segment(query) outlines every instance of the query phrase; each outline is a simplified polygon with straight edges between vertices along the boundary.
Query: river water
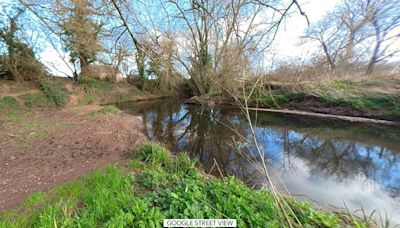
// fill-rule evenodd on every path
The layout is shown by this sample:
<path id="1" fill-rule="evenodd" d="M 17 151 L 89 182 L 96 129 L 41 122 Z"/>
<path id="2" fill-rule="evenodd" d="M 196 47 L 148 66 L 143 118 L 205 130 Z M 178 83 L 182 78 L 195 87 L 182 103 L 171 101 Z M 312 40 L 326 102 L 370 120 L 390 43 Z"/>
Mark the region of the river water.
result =
<path id="1" fill-rule="evenodd" d="M 206 172 L 216 175 L 233 175 L 241 179 L 249 185 L 257 187 L 268 186 L 265 175 L 258 170 L 262 155 L 266 162 L 271 180 L 282 191 L 288 191 L 296 197 L 308 200 L 317 206 L 341 208 L 347 207 L 352 212 L 362 207 L 368 213 L 377 210 L 384 218 L 386 212 L 394 224 L 400 224 L 400 129 L 340 122 L 328 122 L 314 119 L 255 112 L 251 113 L 256 139 L 260 148 L 261 156 L 256 149 L 252 132 L 248 121 L 239 109 L 218 107 L 208 108 L 197 106 L 180 104 L 175 100 L 165 100 L 125 103 L 117 105 L 124 111 L 141 117 L 144 124 L 143 132 L 151 139 L 163 143 L 173 152 L 187 151 L 193 159 L 197 159 Z"/>

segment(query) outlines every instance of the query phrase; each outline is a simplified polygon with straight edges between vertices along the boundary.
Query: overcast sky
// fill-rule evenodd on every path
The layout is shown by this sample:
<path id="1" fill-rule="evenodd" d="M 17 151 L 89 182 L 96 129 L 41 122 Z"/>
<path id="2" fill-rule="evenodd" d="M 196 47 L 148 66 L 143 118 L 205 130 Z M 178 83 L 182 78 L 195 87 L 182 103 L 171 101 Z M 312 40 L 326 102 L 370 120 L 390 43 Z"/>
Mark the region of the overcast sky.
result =
<path id="1" fill-rule="evenodd" d="M 309 45 L 306 45 L 299 47 L 298 42 L 299 42 L 299 38 L 307 28 L 307 23 L 304 17 L 302 16 L 297 11 L 288 17 L 285 22 L 281 27 L 273 44 L 273 52 L 276 56 L 276 58 L 297 57 L 305 56 L 310 53 L 310 51 L 313 47 Z M 39 55 L 42 62 L 50 69 L 52 74 L 59 75 L 72 75 L 71 68 L 67 66 L 65 61 L 68 56 L 63 53 L 58 52 L 52 47 L 49 44 Z M 322 18 L 328 11 L 332 11 L 334 7 L 338 2 L 340 0 L 297 0 L 301 5 L 303 10 L 307 15 L 311 23 L 315 22 Z M 64 62 L 59 54 L 64 55 Z"/>

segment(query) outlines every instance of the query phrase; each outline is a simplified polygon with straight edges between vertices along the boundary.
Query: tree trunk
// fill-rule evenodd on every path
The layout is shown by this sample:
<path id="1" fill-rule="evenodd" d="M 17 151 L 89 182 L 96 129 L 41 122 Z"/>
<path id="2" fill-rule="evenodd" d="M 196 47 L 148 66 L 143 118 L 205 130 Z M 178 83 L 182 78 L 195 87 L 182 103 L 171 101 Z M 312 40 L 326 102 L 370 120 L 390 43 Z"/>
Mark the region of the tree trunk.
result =
<path id="1" fill-rule="evenodd" d="M 369 75 L 371 75 L 373 72 L 375 64 L 378 62 L 378 56 L 380 48 L 381 43 L 379 26 L 375 23 L 374 22 L 376 37 L 376 42 L 373 53 L 372 54 L 371 58 L 369 62 L 366 74 Z"/>
<path id="2" fill-rule="evenodd" d="M 138 71 L 139 76 L 142 81 L 145 77 L 145 60 L 144 62 L 145 55 L 143 51 L 139 48 L 137 48 L 136 60 Z"/>
<path id="3" fill-rule="evenodd" d="M 330 67 L 332 72 L 334 71 L 335 67 L 335 63 L 334 63 L 332 58 L 328 50 L 328 48 L 324 42 L 321 42 L 324 52 L 326 56 L 327 61 Z"/>
<path id="4" fill-rule="evenodd" d="M 373 56 L 370 61 L 368 65 L 367 71 L 366 74 L 368 75 L 372 75 L 373 71 L 374 71 L 374 67 L 376 62 L 376 56 Z"/>
<path id="5" fill-rule="evenodd" d="M 89 76 L 90 72 L 89 71 L 89 66 L 88 59 L 86 57 L 80 56 L 82 57 L 79 57 L 80 64 L 81 76 Z"/>

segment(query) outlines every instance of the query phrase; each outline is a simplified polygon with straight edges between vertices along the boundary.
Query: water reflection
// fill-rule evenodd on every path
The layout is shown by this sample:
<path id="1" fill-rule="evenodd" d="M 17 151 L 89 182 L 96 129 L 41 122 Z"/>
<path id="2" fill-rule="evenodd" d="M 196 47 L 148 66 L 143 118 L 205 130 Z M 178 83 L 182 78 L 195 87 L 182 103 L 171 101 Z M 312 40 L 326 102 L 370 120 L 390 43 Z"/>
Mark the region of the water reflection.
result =
<path id="1" fill-rule="evenodd" d="M 255 125 L 256 137 L 263 151 L 263 155 L 267 163 L 275 183 L 282 183 L 292 193 L 306 195 L 318 201 L 342 208 L 344 200 L 349 208 L 357 208 L 361 205 L 367 210 L 377 209 L 381 211 L 385 210 L 393 216 L 393 221 L 400 223 L 400 208 L 399 204 L 400 182 L 400 130 L 385 128 L 374 128 L 370 126 L 356 126 L 343 123 L 326 123 L 313 120 L 289 118 L 264 113 L 252 114 L 254 119 L 258 119 Z M 260 185 L 267 182 L 257 170 L 253 163 L 249 161 L 248 157 L 257 157 L 252 141 L 252 137 L 248 122 L 238 110 L 226 108 L 203 108 L 195 106 L 181 105 L 172 100 L 160 100 L 162 101 L 128 103 L 120 104 L 120 108 L 131 113 L 142 117 L 144 124 L 144 132 L 149 138 L 162 142 L 173 151 L 186 151 L 193 157 L 198 159 L 207 171 L 217 175 L 221 172 L 230 175 L 235 175 L 251 185 Z M 215 167 L 217 162 L 219 170 Z"/>

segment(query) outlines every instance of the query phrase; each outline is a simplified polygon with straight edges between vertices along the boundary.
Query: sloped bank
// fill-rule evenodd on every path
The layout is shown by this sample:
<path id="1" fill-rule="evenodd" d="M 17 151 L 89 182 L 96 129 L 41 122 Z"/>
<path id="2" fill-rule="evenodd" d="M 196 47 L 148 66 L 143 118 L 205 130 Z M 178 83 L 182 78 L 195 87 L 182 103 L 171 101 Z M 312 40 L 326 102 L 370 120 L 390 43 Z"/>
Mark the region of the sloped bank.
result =
<path id="1" fill-rule="evenodd" d="M 20 105 L 31 108 L 62 108 L 80 105 L 101 104 L 101 105 L 122 102 L 133 101 L 150 100 L 171 97 L 170 93 L 156 91 L 152 93 L 138 89 L 136 86 L 123 82 L 115 82 L 99 80 L 92 78 L 82 78 L 81 82 L 77 84 L 66 78 L 48 77 L 36 82 L 13 83 L 8 81 L 0 80 L 0 86 L 5 87 L 0 92 L 0 98 L 5 97 L 11 97 L 17 100 Z"/>
<path id="2" fill-rule="evenodd" d="M 121 112 L 113 106 L 86 105 L 63 109 L 34 110 L 18 107 L 16 101 L 7 102 L 8 106 L 2 108 L 0 100 L 0 215 L 6 210 L 10 209 L 21 203 L 32 193 L 47 190 L 64 183 L 78 178 L 91 172 L 95 169 L 111 164 L 125 164 L 129 159 L 131 152 L 131 147 L 145 140 L 145 136 L 141 132 L 142 124 L 139 118 Z"/>
<path id="3" fill-rule="evenodd" d="M 274 84 L 270 85 L 268 90 L 263 92 L 255 92 L 251 97 L 250 102 L 252 106 L 258 106 L 264 108 L 272 108 L 296 110 L 326 114 L 344 116 L 394 121 L 400 122 L 400 78 L 381 77 L 383 78 L 364 79 L 358 80 L 339 80 L 323 82 L 307 82 L 300 85 L 296 88 L 289 84 Z"/>
<path id="4" fill-rule="evenodd" d="M 307 99 L 299 101 L 293 101 L 285 103 L 280 106 L 274 105 L 264 105 L 257 102 L 250 102 L 248 107 L 249 111 L 276 113 L 285 115 L 300 116 L 310 118 L 315 118 L 336 121 L 334 120 L 356 123 L 377 124 L 387 126 L 400 126 L 400 120 L 397 116 L 387 115 L 374 115 L 367 111 L 359 110 L 337 104 L 334 108 L 329 104 L 321 102 L 314 102 L 312 97 L 308 102 Z M 197 98 L 191 98 L 182 102 L 189 104 L 205 106 L 222 106 L 236 108 L 243 106 L 243 103 L 238 105 L 239 100 L 230 99 L 219 97 L 204 100 Z"/>
<path id="5" fill-rule="evenodd" d="M 381 77 L 379 78 L 367 78 L 356 80 L 342 80 L 311 82 L 303 82 L 296 85 L 289 83 L 269 82 L 265 85 L 261 86 L 256 89 L 249 85 L 245 88 L 248 98 L 248 106 L 254 109 L 258 108 L 262 111 L 285 113 L 292 115 L 307 115 L 313 117 L 329 119 L 340 119 L 353 122 L 376 122 L 379 124 L 400 125 L 400 78 L 396 77 Z M 186 102 L 208 106 L 217 105 L 229 105 L 238 106 L 237 103 L 244 103 L 242 94 L 233 99 L 232 94 L 222 96 L 220 95 L 196 97 L 189 98 Z"/>
<path id="6" fill-rule="evenodd" d="M 220 179 L 202 174 L 195 166 L 195 162 L 184 154 L 180 154 L 176 157 L 171 157 L 170 153 L 164 148 L 150 143 L 146 143 L 134 150 L 134 159 L 127 166 L 120 168 L 113 166 L 97 171 L 92 174 L 81 179 L 61 186 L 46 193 L 38 193 L 33 195 L 21 206 L 4 214 L 0 220 L 0 227 L 128 227 L 161 227 L 163 219 L 168 218 L 228 218 L 237 219 L 238 227 L 284 227 L 288 226 L 301 227 L 342 227 L 347 226 L 364 227 L 372 225 L 358 219 L 351 215 L 340 215 L 318 210 L 306 203 L 284 196 L 285 202 L 284 206 L 278 206 L 270 193 L 264 190 L 254 190 L 247 187 L 240 181 L 232 177 Z"/>

